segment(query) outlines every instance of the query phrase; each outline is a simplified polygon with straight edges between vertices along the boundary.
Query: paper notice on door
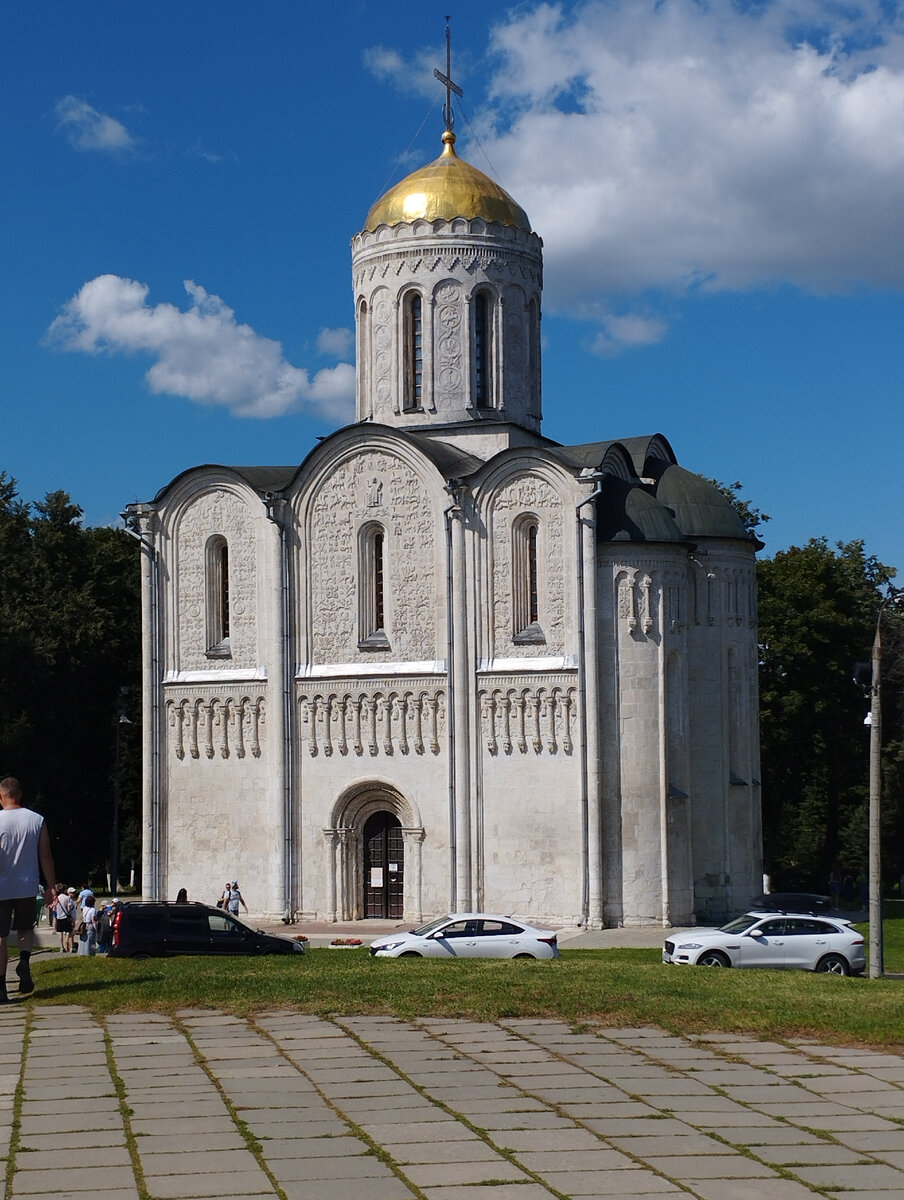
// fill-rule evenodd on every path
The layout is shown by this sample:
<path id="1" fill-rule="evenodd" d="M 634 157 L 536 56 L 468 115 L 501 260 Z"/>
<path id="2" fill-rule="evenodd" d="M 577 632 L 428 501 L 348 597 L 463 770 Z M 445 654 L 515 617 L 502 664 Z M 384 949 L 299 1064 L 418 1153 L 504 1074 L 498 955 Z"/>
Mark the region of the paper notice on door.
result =
<path id="1" fill-rule="evenodd" d="M 372 867 L 370 874 L 370 888 L 383 888 L 383 867 Z"/>
<path id="2" fill-rule="evenodd" d="M 389 862 L 388 869 L 391 874 L 398 873 L 399 869 L 399 864 L 397 863 Z"/>

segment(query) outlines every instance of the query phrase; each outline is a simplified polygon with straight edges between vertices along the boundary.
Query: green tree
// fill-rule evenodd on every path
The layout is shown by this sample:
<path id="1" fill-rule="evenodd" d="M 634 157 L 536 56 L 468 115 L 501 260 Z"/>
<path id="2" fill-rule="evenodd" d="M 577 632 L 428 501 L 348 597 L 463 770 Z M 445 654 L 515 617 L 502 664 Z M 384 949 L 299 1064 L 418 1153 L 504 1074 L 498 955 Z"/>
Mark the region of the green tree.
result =
<path id="1" fill-rule="evenodd" d="M 136 724 L 132 737 L 124 726 L 121 780 L 124 817 L 123 860 L 138 856 L 139 751 L 137 735 L 140 657 L 138 546 L 123 530 L 82 527 L 82 511 L 64 491 L 50 493 L 32 508 L 17 498 L 15 481 L 0 474 L 0 552 L 4 566 L 0 579 L 0 772 L 19 776 L 30 802 L 47 816 L 59 872 L 68 879 L 103 879 L 111 835 L 117 698 L 121 687 L 130 688 L 128 712 Z"/>
<path id="2" fill-rule="evenodd" d="M 761 669 L 760 673 L 764 835 L 766 867 L 779 884 L 827 889 L 829 870 L 839 860 L 856 873 L 867 857 L 868 729 L 862 724 L 868 705 L 852 678 L 855 661 L 869 659 L 878 608 L 895 571 L 867 553 L 861 539 L 830 547 L 822 537 L 758 562 Z M 900 794 L 886 796 L 887 828 L 900 820 Z"/>

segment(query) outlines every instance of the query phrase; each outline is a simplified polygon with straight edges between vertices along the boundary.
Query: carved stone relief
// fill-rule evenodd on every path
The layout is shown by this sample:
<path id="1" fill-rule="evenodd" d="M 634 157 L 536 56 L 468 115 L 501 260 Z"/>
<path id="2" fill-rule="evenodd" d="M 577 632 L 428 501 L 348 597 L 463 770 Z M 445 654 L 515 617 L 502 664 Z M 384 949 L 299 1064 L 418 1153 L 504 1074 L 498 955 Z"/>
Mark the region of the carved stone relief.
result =
<path id="1" fill-rule="evenodd" d="M 524 294 L 520 288 L 508 288 L 504 298 L 504 343 L 505 365 L 504 384 L 506 409 L 519 408 L 525 407 L 528 393 L 527 382 L 527 348 L 526 326 L 528 317 Z"/>
<path id="2" fill-rule="evenodd" d="M 430 500 L 414 470 L 394 455 L 381 451 L 365 451 L 337 467 L 313 500 L 309 530 L 310 577 L 313 619 L 310 634 L 314 663 L 374 661 L 375 652 L 358 649 L 358 530 L 376 518 L 385 526 L 384 571 L 386 634 L 389 650 L 376 652 L 390 655 L 394 660 L 424 661 L 436 658 L 434 524 Z M 379 506 L 368 507 L 378 493 Z"/>
<path id="3" fill-rule="evenodd" d="M 638 637 L 654 633 L 659 593 L 659 586 L 653 584 L 649 575 L 641 570 L 625 567 L 617 572 L 615 584 L 617 589 L 617 611 L 620 622 L 626 625 L 629 632 Z"/>
<path id="4" fill-rule="evenodd" d="M 174 532 L 174 541 L 178 548 L 176 567 L 176 610 L 178 614 L 178 641 L 175 665 L 177 670 L 207 668 L 212 665 L 207 657 L 206 602 L 205 572 L 206 568 L 206 546 L 210 537 L 218 534 L 225 537 L 228 548 L 229 564 L 230 665 L 234 668 L 252 668 L 259 662 L 256 620 L 256 527 L 247 503 L 234 493 L 220 487 L 200 496 L 187 508 Z"/>
<path id="5" fill-rule="evenodd" d="M 534 657 L 540 652 L 543 656 L 565 654 L 565 516 L 560 496 L 547 481 L 533 476 L 519 475 L 499 488 L 492 510 L 492 607 L 494 630 L 494 651 L 496 657 Z M 536 514 L 539 520 L 539 619 L 545 638 L 543 647 L 513 643 L 514 628 L 512 563 L 513 545 L 512 525 L 518 516 L 528 512 Z"/>
<path id="6" fill-rule="evenodd" d="M 262 752 L 262 737 L 267 703 L 262 695 L 208 696 L 194 690 L 188 694 L 166 700 L 166 714 L 172 752 L 179 761 L 188 758 L 196 760 L 260 757 Z"/>
<path id="7" fill-rule="evenodd" d="M 572 754 L 574 747 L 574 732 L 577 715 L 577 688 L 565 680 L 550 680 L 531 686 L 512 680 L 499 680 L 494 687 L 483 686 L 479 690 L 480 711 L 484 745 L 490 754 Z"/>
<path id="8" fill-rule="evenodd" d="M 392 330 L 393 308 L 388 291 L 384 288 L 376 291 L 372 298 L 373 364 L 373 400 L 375 412 L 379 414 L 390 406 L 392 395 Z"/>
<path id="9" fill-rule="evenodd" d="M 464 371 L 462 333 L 465 327 L 463 302 L 460 288 L 453 282 L 445 282 L 438 287 L 435 296 L 434 336 L 436 349 L 435 372 L 438 411 L 449 410 L 457 406 L 462 395 Z"/>
<path id="10" fill-rule="evenodd" d="M 445 690 L 432 682 L 408 682 L 402 687 L 383 681 L 364 687 L 359 680 L 344 687 L 303 691 L 298 698 L 300 737 L 311 756 L 361 756 L 438 754 L 445 738 Z"/>

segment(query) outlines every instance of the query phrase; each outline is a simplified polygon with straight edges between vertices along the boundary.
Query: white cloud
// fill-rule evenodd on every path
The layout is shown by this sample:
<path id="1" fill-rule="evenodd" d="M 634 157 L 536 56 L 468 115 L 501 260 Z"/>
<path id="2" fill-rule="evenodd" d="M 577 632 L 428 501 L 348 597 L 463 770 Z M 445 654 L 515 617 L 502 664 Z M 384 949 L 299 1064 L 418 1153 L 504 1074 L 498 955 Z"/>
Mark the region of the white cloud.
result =
<path id="1" fill-rule="evenodd" d="M 811 292 L 904 285 L 904 18 L 882 0 L 840 6 L 820 0 L 765 0 L 747 5 L 732 0 L 589 0 L 569 7 L 548 4 L 516 9 L 495 28 L 492 45 L 498 67 L 490 83 L 491 105 L 478 121 L 481 139 L 503 185 L 522 203 L 545 242 L 547 307 L 575 314 L 595 307 L 624 310 L 627 297 L 693 290 L 748 289 L 786 283 Z M 616 331 L 626 314 L 603 327 L 596 351 L 625 341 Z M 472 162 L 487 169 L 472 146 L 463 148 Z M 633 329 L 642 335 L 645 317 Z"/>
<path id="2" fill-rule="evenodd" d="M 286 362 L 280 342 L 260 336 L 250 326 L 236 323 L 234 312 L 223 301 L 189 280 L 184 283 L 192 302 L 185 312 L 166 302 L 155 306 L 147 304 L 148 285 L 108 274 L 89 280 L 65 306 L 48 330 L 48 341 L 60 349 L 88 353 L 146 353 L 155 359 L 145 377 L 152 392 L 180 395 L 202 404 L 224 406 L 237 416 L 270 417 L 308 408 L 329 419 L 346 420 L 351 418 L 355 386 L 355 367 L 345 362 L 314 374 Z"/>
<path id="3" fill-rule="evenodd" d="M 434 69 L 444 65 L 443 54 L 436 48 L 423 48 L 407 60 L 395 49 L 383 46 L 376 46 L 364 50 L 364 65 L 378 80 L 390 82 L 401 91 L 418 95 L 435 101 L 444 99 L 444 94 L 434 75 Z"/>
<path id="4" fill-rule="evenodd" d="M 340 358 L 348 356 L 352 353 L 354 345 L 354 333 L 350 328 L 342 327 L 338 328 L 321 328 L 317 338 L 317 348 L 320 353 L 329 356 Z"/>
<path id="5" fill-rule="evenodd" d="M 71 146 L 77 149 L 116 153 L 122 153 L 135 149 L 135 140 L 123 124 L 111 116 L 100 112 L 84 100 L 68 94 L 57 103 L 55 110 L 58 121 L 57 129 L 64 132 Z"/>
<path id="6" fill-rule="evenodd" d="M 602 357 L 608 357 L 624 349 L 631 349 L 658 343 L 665 336 L 667 329 L 666 322 L 658 317 L 653 317 L 630 312 L 621 314 L 611 313 L 599 318 L 599 328 L 588 347 L 592 354 Z"/>

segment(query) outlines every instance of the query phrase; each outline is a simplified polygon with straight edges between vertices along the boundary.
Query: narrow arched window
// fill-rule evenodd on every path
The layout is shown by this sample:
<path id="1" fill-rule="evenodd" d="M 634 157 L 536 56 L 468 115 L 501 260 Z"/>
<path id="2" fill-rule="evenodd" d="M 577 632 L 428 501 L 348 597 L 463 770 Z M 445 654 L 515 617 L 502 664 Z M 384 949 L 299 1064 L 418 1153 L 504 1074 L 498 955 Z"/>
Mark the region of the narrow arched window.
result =
<path id="1" fill-rule="evenodd" d="M 230 588 L 228 543 L 222 534 L 209 538 L 206 549 L 205 577 L 206 599 L 206 633 L 207 647 L 206 652 L 209 657 L 229 657 L 231 653 L 230 642 Z"/>
<path id="2" fill-rule="evenodd" d="M 403 335 L 404 341 L 404 390 L 403 411 L 416 411 L 421 408 L 423 395 L 423 304 L 421 294 L 412 291 L 406 296 L 403 309 L 404 325 Z"/>
<path id="3" fill-rule="evenodd" d="M 359 610 L 358 648 L 367 650 L 388 648 L 386 605 L 387 571 L 385 530 L 378 524 L 373 523 L 363 526 L 359 534 L 359 582 L 358 586 Z"/>
<path id="4" fill-rule="evenodd" d="M 533 514 L 525 514 L 513 524 L 512 571 L 513 605 L 513 638 L 516 643 L 529 644 L 545 644 L 545 637 L 540 622 L 540 528 L 538 519 Z"/>
<path id="5" fill-rule="evenodd" d="M 478 407 L 489 407 L 491 403 L 491 388 L 492 312 L 489 295 L 485 292 L 479 292 L 474 296 L 473 305 L 474 335 L 473 348 L 474 380 L 474 404 Z"/>
<path id="6" fill-rule="evenodd" d="M 367 419 L 373 415 L 371 390 L 370 382 L 371 372 L 370 321 L 368 304 L 363 299 L 359 305 L 358 311 L 357 334 L 357 414 L 359 419 Z"/>

